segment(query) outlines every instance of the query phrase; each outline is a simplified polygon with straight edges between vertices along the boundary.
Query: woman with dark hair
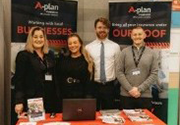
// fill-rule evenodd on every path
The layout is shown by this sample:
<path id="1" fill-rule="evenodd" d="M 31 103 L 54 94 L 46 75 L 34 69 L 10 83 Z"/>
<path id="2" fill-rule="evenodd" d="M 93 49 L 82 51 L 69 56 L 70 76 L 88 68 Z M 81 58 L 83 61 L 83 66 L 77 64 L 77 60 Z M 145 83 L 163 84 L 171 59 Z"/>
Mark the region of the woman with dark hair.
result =
<path id="1" fill-rule="evenodd" d="M 33 27 L 29 32 L 26 43 L 25 50 L 19 52 L 16 58 L 16 69 L 14 77 L 13 76 L 12 81 L 15 86 L 15 112 L 19 115 L 20 115 L 25 111 L 27 111 L 27 100 L 31 98 L 37 98 L 42 97 L 44 102 L 45 111 L 49 113 L 58 111 L 57 110 L 57 94 L 55 88 L 56 88 L 55 81 L 55 64 L 54 53 L 48 49 L 48 42 L 43 28 L 39 27 Z"/>
<path id="2" fill-rule="evenodd" d="M 59 86 L 62 97 L 62 99 L 67 98 L 84 98 L 89 94 L 91 93 L 87 93 L 91 91 L 89 91 L 90 79 L 92 78 L 93 68 L 93 63 L 91 58 L 85 49 L 84 50 L 83 42 L 79 36 L 79 35 L 74 33 L 70 35 L 69 34 L 68 40 L 67 38 L 68 44 L 69 55 L 66 56 L 62 55 L 59 56 L 58 66 L 57 75 L 59 79 Z"/>

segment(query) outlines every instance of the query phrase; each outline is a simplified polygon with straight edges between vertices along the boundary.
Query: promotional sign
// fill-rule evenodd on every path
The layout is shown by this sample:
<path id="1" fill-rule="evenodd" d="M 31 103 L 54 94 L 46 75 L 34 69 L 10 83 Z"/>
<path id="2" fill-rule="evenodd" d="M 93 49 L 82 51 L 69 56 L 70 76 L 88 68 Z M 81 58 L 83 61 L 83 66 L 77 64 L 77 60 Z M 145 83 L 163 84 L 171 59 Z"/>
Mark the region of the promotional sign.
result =
<path id="1" fill-rule="evenodd" d="M 123 3 L 125 2 L 119 3 L 113 2 L 109 4 L 110 11 L 109 12 L 109 18 L 111 22 L 111 28 L 109 36 L 110 39 L 122 45 L 131 45 L 132 43 L 131 38 L 130 40 L 131 29 L 138 26 L 143 27 L 147 35 L 147 38 L 145 39 L 146 45 L 151 47 L 154 48 L 169 48 L 170 38 L 170 34 L 171 6 L 171 2 L 133 2 Z"/>
<path id="2" fill-rule="evenodd" d="M 40 0 L 42 1 L 36 0 L 12 0 L 12 42 L 19 42 L 21 43 L 26 42 L 27 34 L 31 27 L 36 26 L 40 26 L 44 28 L 48 38 L 50 47 L 54 49 L 56 49 L 56 47 L 68 45 L 66 40 L 68 35 L 73 32 L 76 32 L 77 28 L 76 29 L 77 21 L 77 1 L 72 1 L 52 0 Z"/>

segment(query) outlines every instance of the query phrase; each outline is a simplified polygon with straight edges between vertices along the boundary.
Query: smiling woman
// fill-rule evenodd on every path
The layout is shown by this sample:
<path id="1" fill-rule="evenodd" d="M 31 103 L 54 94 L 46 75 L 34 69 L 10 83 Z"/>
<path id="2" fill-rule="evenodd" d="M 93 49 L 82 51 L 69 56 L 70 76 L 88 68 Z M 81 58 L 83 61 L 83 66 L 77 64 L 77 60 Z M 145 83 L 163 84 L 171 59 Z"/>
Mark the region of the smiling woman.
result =
<path id="1" fill-rule="evenodd" d="M 69 37 L 68 40 L 68 47 L 71 53 L 71 57 L 75 58 L 79 56 L 81 56 L 81 54 L 80 50 L 81 44 L 78 38 L 79 37 L 73 36 L 71 37 Z"/>
<path id="2" fill-rule="evenodd" d="M 79 36 L 80 35 L 76 34 L 72 33 L 74 34 L 69 35 L 68 40 L 67 38 L 68 44 L 69 55 L 67 56 L 60 54 L 58 61 L 57 67 L 58 67 L 57 73 L 59 89 L 61 93 L 60 95 L 62 95 L 62 99 L 69 98 L 85 98 L 91 96 L 91 93 L 89 89 L 87 89 L 92 87 L 89 87 L 92 76 L 92 72 L 93 66 L 92 60 L 86 50 L 84 49 L 83 42 Z"/>
<path id="3" fill-rule="evenodd" d="M 16 70 L 12 80 L 13 85 L 15 85 L 15 112 L 19 115 L 21 115 L 28 110 L 27 107 L 27 100 L 31 98 L 37 98 L 42 97 L 44 102 L 45 111 L 49 113 L 58 111 L 57 106 L 57 97 L 55 81 L 55 75 L 54 71 L 55 67 L 54 54 L 48 49 L 48 45 L 46 37 L 46 35 L 43 28 L 39 27 L 33 27 L 29 32 L 26 43 L 25 50 L 19 52 L 16 58 Z"/>
<path id="4" fill-rule="evenodd" d="M 43 48 L 43 47 L 45 43 L 44 41 L 45 41 L 44 35 L 42 31 L 40 30 L 35 30 L 37 31 L 33 31 L 35 32 L 31 34 L 33 34 L 32 39 L 33 37 L 33 44 L 32 42 L 33 47 L 37 50 Z"/>

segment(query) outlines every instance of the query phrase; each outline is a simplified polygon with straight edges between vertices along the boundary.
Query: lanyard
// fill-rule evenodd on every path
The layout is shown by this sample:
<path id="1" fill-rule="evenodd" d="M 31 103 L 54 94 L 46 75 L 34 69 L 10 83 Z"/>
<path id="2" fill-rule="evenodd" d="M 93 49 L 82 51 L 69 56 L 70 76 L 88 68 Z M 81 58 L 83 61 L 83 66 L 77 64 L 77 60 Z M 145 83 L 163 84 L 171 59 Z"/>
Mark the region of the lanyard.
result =
<path id="1" fill-rule="evenodd" d="M 132 50 L 134 62 L 136 67 L 138 67 L 138 65 L 142 56 L 145 49 L 145 47 L 143 47 L 142 51 L 138 59 L 136 61 L 135 53 L 132 45 Z"/>
<path id="2" fill-rule="evenodd" d="M 45 56 L 43 61 L 41 58 L 39 58 L 41 63 L 42 64 L 46 67 L 45 71 L 48 72 L 49 64 L 49 62 L 48 62 L 46 57 Z"/>
<path id="3" fill-rule="evenodd" d="M 48 58 L 47 60 L 47 55 L 45 53 L 42 60 L 38 55 L 36 51 L 34 51 L 35 54 L 40 62 L 45 68 L 45 72 L 48 73 L 49 65 Z"/>

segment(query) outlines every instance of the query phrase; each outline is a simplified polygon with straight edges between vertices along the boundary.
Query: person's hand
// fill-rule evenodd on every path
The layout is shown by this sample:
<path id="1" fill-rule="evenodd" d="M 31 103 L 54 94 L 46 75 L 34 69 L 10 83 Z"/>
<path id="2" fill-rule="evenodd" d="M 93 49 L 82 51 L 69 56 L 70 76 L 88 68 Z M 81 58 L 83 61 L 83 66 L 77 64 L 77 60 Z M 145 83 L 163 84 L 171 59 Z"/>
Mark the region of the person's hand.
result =
<path id="1" fill-rule="evenodd" d="M 141 93 L 139 91 L 137 87 L 133 87 L 129 92 L 129 93 L 132 97 L 136 98 L 140 97 Z"/>
<path id="2" fill-rule="evenodd" d="M 24 108 L 22 103 L 18 104 L 16 104 L 15 107 L 15 112 L 19 115 L 23 112 L 23 108 Z"/>

